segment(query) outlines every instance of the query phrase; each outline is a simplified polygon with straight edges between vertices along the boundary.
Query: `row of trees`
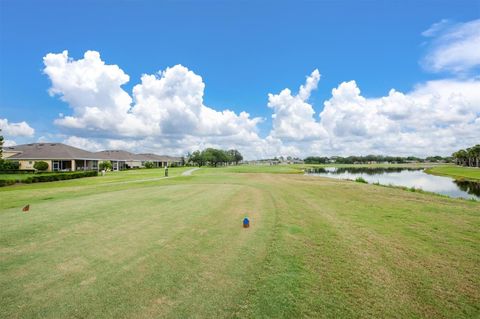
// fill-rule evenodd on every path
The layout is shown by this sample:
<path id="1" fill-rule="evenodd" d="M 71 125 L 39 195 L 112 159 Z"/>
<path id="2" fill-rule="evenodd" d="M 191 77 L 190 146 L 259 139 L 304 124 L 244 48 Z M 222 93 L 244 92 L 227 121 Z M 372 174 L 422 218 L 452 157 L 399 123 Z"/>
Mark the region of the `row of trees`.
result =
<path id="1" fill-rule="evenodd" d="M 238 165 L 239 162 L 243 160 L 242 154 L 237 150 L 233 149 L 225 151 L 225 150 L 210 148 L 200 151 L 198 150 L 188 155 L 188 162 L 199 166 L 203 166 L 208 165 L 213 166 L 224 165 L 228 164 L 229 165 L 233 164 Z"/>
<path id="2" fill-rule="evenodd" d="M 448 162 L 452 160 L 448 157 L 434 156 L 423 159 L 416 157 L 412 156 L 404 157 L 393 156 L 371 155 L 365 156 L 355 156 L 341 157 L 337 156 L 329 157 L 319 157 L 311 156 L 304 159 L 305 164 L 315 164 L 338 163 L 343 164 L 366 163 L 373 163 L 371 162 L 380 163 L 386 162 L 391 163 L 397 163 L 420 162 Z"/>
<path id="3" fill-rule="evenodd" d="M 458 151 L 453 153 L 452 155 L 457 165 L 460 165 L 472 167 L 480 167 L 480 144 L 478 144 L 474 146 L 466 149 L 462 149 Z"/>

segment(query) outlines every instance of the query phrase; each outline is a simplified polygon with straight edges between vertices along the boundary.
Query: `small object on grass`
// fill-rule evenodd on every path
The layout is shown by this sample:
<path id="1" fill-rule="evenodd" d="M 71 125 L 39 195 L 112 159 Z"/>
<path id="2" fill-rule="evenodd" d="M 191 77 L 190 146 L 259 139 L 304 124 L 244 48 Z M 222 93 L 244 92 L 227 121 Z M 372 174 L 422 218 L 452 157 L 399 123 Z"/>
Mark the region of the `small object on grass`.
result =
<path id="1" fill-rule="evenodd" d="M 248 218 L 249 217 L 245 217 L 243 221 L 243 226 L 244 228 L 248 228 L 250 224 L 250 222 Z"/>
<path id="2" fill-rule="evenodd" d="M 30 205 L 28 204 L 24 207 L 23 207 L 22 211 L 24 212 L 28 212 L 30 207 Z"/>

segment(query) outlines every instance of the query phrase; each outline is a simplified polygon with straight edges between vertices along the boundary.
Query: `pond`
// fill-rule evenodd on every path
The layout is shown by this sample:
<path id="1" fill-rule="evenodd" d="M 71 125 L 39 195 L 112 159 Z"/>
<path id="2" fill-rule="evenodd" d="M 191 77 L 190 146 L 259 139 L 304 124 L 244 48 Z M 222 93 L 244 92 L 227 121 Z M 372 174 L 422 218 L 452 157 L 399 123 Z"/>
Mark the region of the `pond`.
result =
<path id="1" fill-rule="evenodd" d="M 436 176 L 425 173 L 423 168 L 375 168 L 355 167 L 345 168 L 328 167 L 324 168 L 311 168 L 306 171 L 306 175 L 320 176 L 341 179 L 349 179 L 354 180 L 360 177 L 369 183 L 378 183 L 384 185 L 390 185 L 421 189 L 425 191 L 432 192 L 457 198 L 473 199 L 480 200 L 480 183 L 476 182 L 460 180 L 455 180 L 449 177 Z"/>

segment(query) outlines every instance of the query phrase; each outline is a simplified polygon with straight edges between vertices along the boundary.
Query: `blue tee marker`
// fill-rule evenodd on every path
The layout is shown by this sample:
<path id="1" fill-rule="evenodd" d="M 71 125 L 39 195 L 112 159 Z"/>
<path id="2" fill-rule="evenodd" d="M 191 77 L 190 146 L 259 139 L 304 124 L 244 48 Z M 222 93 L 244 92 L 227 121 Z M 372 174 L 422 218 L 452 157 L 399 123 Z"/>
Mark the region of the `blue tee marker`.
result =
<path id="1" fill-rule="evenodd" d="M 250 222 L 248 218 L 246 216 L 243 220 L 243 226 L 244 228 L 248 228 L 250 224 Z"/>

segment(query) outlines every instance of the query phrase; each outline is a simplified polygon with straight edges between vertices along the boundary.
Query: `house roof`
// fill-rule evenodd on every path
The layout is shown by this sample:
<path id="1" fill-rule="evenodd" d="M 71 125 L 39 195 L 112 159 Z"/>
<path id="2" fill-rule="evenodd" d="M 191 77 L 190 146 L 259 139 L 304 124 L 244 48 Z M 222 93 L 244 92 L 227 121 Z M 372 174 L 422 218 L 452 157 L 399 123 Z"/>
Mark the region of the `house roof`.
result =
<path id="1" fill-rule="evenodd" d="M 80 159 L 85 160 L 94 160 L 99 158 L 94 153 L 84 150 L 60 143 L 33 143 L 31 144 L 25 144 L 16 146 L 6 147 L 3 149 L 6 151 L 14 151 L 19 153 L 9 157 L 9 159 L 42 159 L 49 160 L 51 159 L 68 160 Z"/>
<path id="2" fill-rule="evenodd" d="M 103 160 L 126 161 L 143 161 L 166 162 L 170 162 L 181 161 L 181 157 L 162 156 L 150 153 L 146 154 L 136 154 L 122 150 L 106 150 L 98 152 L 91 152 L 74 147 L 61 143 L 33 143 L 7 147 L 3 147 L 4 152 L 19 152 L 9 157 L 9 159 L 20 160 L 20 159 L 49 160 L 72 160 L 76 159 L 81 160 Z"/>
<path id="3" fill-rule="evenodd" d="M 137 156 L 137 154 L 122 150 L 103 150 L 105 151 L 100 151 L 95 153 L 95 154 L 99 159 L 110 160 L 124 161 L 141 160 L 139 161 L 146 160 Z"/>
<path id="4" fill-rule="evenodd" d="M 148 158 L 148 160 L 152 161 L 171 162 L 179 162 L 181 161 L 181 157 L 175 157 L 164 155 L 159 155 L 151 153 L 144 153 L 142 154 L 137 154 L 143 156 L 144 156 Z"/>

